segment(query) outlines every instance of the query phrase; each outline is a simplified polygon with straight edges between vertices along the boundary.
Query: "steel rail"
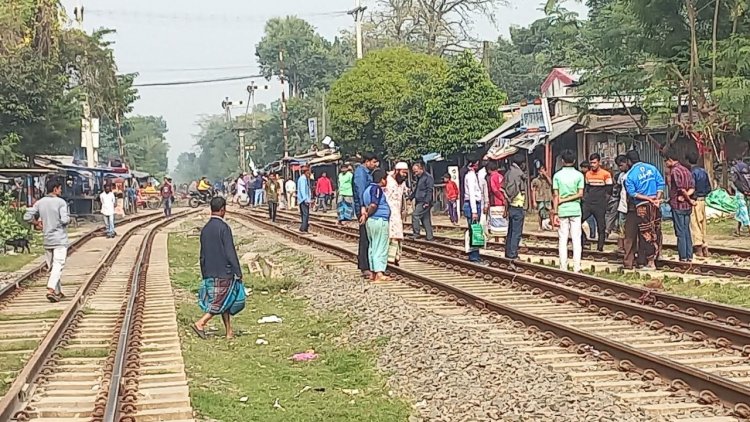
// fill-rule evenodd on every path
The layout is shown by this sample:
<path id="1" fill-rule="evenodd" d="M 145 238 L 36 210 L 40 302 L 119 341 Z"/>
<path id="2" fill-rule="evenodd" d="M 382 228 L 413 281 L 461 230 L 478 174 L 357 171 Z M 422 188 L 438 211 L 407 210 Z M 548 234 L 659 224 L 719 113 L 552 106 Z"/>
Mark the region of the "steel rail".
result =
<path id="1" fill-rule="evenodd" d="M 487 255 L 482 255 L 483 259 L 491 264 L 506 265 L 512 262 L 514 266 L 524 271 L 537 275 L 541 274 L 545 279 L 581 289 L 588 289 L 599 295 L 616 297 L 616 299 L 647 303 L 651 306 L 690 316 L 724 323 L 730 326 L 750 329 L 750 309 L 684 297 L 666 293 L 656 292 L 650 289 L 585 274 L 575 274 L 553 267 L 517 260 L 512 260 L 502 257 Z M 418 240 L 405 240 L 405 244 L 416 244 L 428 248 L 438 249 L 454 253 L 457 249 L 447 246 L 452 243 L 441 239 L 434 242 Z M 341 231 L 342 228 L 334 226 L 330 223 L 323 223 L 311 222 L 312 226 L 324 224 L 325 230 Z M 355 235 L 354 229 L 344 229 L 350 230 L 350 234 Z M 485 268 L 480 265 L 476 268 Z"/>
<path id="2" fill-rule="evenodd" d="M 595 349 L 607 353 L 622 369 L 634 369 L 633 365 L 643 373 L 647 370 L 653 371 L 659 376 L 678 382 L 684 383 L 692 389 L 702 393 L 707 390 L 714 394 L 724 405 L 734 408 L 735 412 L 746 414 L 750 409 L 750 388 L 740 384 L 695 368 L 646 352 L 638 350 L 625 344 L 557 323 L 478 296 L 464 290 L 397 267 L 393 268 L 389 267 L 389 271 L 402 277 L 425 284 L 445 293 L 459 304 L 471 304 L 496 315 L 506 315 L 515 320 L 523 322 L 529 329 L 546 331 L 551 338 L 558 338 L 562 342 L 569 340 L 578 344 L 591 346 Z M 309 244 L 314 244 L 318 247 L 329 250 L 352 261 L 356 261 L 356 253 L 349 248 L 340 247 L 308 236 L 300 236 L 298 232 L 272 224 L 255 216 L 241 213 L 229 212 L 250 220 L 255 224 L 275 230 L 298 242 Z"/>
<path id="3" fill-rule="evenodd" d="M 717 247 L 711 246 L 710 252 L 712 256 L 724 256 L 732 258 L 746 258 L 750 259 L 750 249 L 739 249 L 723 247 Z M 558 237 L 552 234 L 524 233 L 523 236 L 524 239 L 546 242 L 558 242 Z M 441 224 L 437 224 L 433 223 L 433 228 L 436 232 L 456 230 L 464 230 L 464 226 L 456 226 Z M 676 244 L 663 244 L 661 249 L 678 253 Z M 334 219 L 323 216 L 311 216 L 311 218 L 319 218 L 330 223 L 336 222 Z M 295 214 L 287 210 L 282 210 L 278 213 L 295 216 Z M 608 245 L 615 245 L 617 241 L 608 239 L 604 242 Z M 404 221 L 404 227 L 411 227 L 411 223 Z M 499 238 L 497 235 L 491 237 Z M 495 242 L 499 244 L 504 244 L 501 242 Z"/>
<path id="4" fill-rule="evenodd" d="M 47 357 L 54 351 L 65 330 L 78 312 L 82 310 L 85 304 L 85 300 L 96 280 L 101 278 L 105 273 L 113 260 L 136 231 L 143 227 L 154 223 L 154 220 L 165 218 L 159 215 L 150 215 L 153 219 L 141 223 L 118 239 L 117 243 L 109 250 L 92 275 L 78 290 L 71 299 L 71 303 L 63 312 L 41 342 L 0 401 L 0 421 L 9 421 L 20 409 L 21 405 L 31 397 L 35 388 L 34 380 L 40 372 L 43 366 L 48 363 Z M 186 215 L 191 211 L 186 211 L 173 215 L 174 219 Z"/>
<path id="5" fill-rule="evenodd" d="M 645 323 L 644 317 L 650 319 L 652 328 L 668 328 L 676 332 L 687 330 L 695 338 L 704 340 L 709 337 L 715 340 L 722 339 L 720 347 L 732 347 L 740 351 L 750 352 L 750 331 L 726 325 L 722 325 L 690 316 L 632 302 L 614 299 L 595 293 L 588 293 L 578 288 L 564 286 L 565 282 L 574 283 L 579 274 L 567 272 L 557 269 L 553 272 L 557 281 L 547 280 L 543 275 L 550 267 L 539 266 L 535 269 L 512 270 L 510 266 L 517 266 L 515 262 L 504 258 L 492 259 L 489 267 L 470 262 L 463 258 L 464 252 L 436 243 L 418 242 L 429 248 L 440 252 L 434 252 L 409 246 L 407 241 L 402 250 L 422 260 L 452 269 L 460 268 L 463 272 L 472 275 L 479 274 L 483 277 L 488 276 L 490 280 L 499 277 L 525 290 L 537 290 L 541 293 L 548 292 L 587 307 L 593 312 L 612 314 L 618 319 L 629 319 L 633 322 Z M 311 226 L 323 228 L 328 235 L 338 235 L 353 239 L 357 238 L 356 234 L 311 222 Z M 601 280 L 592 277 L 591 283 L 597 283 Z M 677 325 L 680 329 L 671 326 Z"/>
<path id="6" fill-rule="evenodd" d="M 130 286 L 123 320 L 118 337 L 112 373 L 103 413 L 100 420 L 95 414 L 95 421 L 112 422 L 119 421 L 121 408 L 120 403 L 122 398 L 121 391 L 126 387 L 122 384 L 126 362 L 126 357 L 130 340 L 131 331 L 136 325 L 133 320 L 137 312 L 143 312 L 142 304 L 145 299 L 145 295 L 142 291 L 148 269 L 153 242 L 158 231 L 178 217 L 172 216 L 161 223 L 151 228 L 139 248 L 138 256 L 134 264 L 134 270 L 131 276 Z M 192 213 L 196 211 L 189 211 L 185 214 Z"/>
<path id="7" fill-rule="evenodd" d="M 26 272 L 20 276 L 13 282 L 6 285 L 0 288 L 0 301 L 12 294 L 15 290 L 21 287 L 21 284 L 38 276 L 45 271 L 45 264 L 41 264 L 36 267 Z M 84 245 L 90 240 L 103 234 L 105 229 L 102 225 L 85 233 L 79 238 L 69 244 L 68 252 L 69 254 L 74 252 Z M 132 223 L 150 217 L 158 216 L 154 214 L 145 214 L 126 218 L 116 222 L 116 227 L 123 224 Z"/>

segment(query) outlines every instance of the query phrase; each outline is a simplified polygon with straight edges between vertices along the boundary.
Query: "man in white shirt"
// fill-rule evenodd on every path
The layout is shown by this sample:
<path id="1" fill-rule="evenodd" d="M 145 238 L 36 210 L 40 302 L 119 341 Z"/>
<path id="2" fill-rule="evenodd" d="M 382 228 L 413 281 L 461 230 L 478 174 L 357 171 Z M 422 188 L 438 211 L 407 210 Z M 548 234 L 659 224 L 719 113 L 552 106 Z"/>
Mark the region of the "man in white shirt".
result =
<path id="1" fill-rule="evenodd" d="M 235 203 L 239 204 L 241 199 L 247 194 L 246 184 L 244 176 L 248 173 L 242 173 L 236 181 L 236 192 L 234 200 Z"/>
<path id="2" fill-rule="evenodd" d="M 477 172 L 480 162 L 478 159 L 467 163 L 467 172 L 464 177 L 463 184 L 464 188 L 463 211 L 467 218 L 467 223 L 470 234 L 471 224 L 480 222 L 482 207 L 482 201 L 483 197 L 482 188 Z M 469 244 L 468 253 L 469 262 L 480 262 L 480 254 L 478 248 L 472 248 Z"/>
<path id="3" fill-rule="evenodd" d="M 286 181 L 285 192 L 286 190 L 287 208 L 290 210 L 296 208 L 296 183 L 293 177 Z"/>
<path id="4" fill-rule="evenodd" d="M 99 198 L 101 203 L 101 214 L 103 215 L 107 238 L 112 238 L 116 235 L 115 230 L 114 217 L 116 201 L 116 198 L 114 194 L 111 190 L 111 184 L 105 184 L 104 189 Z"/>

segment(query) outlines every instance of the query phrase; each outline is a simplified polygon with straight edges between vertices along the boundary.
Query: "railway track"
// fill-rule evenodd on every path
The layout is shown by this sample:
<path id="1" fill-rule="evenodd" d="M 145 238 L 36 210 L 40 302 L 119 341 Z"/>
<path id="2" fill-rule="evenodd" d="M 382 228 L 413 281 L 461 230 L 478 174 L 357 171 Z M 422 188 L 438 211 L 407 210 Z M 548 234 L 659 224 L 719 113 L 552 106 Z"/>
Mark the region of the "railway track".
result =
<path id="1" fill-rule="evenodd" d="M 746 265 L 750 258 L 750 250 L 745 250 L 725 248 L 711 248 L 712 258 L 720 260 L 731 260 L 731 262 L 722 262 L 718 263 L 700 262 L 687 263 L 671 259 L 660 259 L 655 262 L 658 270 L 680 273 L 687 275 L 702 275 L 714 277 L 734 277 L 750 279 L 750 266 Z M 558 256 L 557 237 L 524 234 L 524 241 L 533 240 L 539 242 L 554 242 L 553 246 L 539 245 L 532 245 L 525 241 L 518 251 L 523 254 L 556 258 Z M 613 251 L 606 251 L 602 252 L 583 249 L 582 259 L 595 262 L 622 265 L 622 256 Z M 434 239 L 437 243 L 463 247 L 464 243 L 463 238 L 436 235 Z M 494 237 L 494 241 L 488 240 L 485 249 L 495 251 L 504 251 L 504 243 L 498 241 L 498 237 Z M 333 225 L 336 221 L 329 218 L 317 216 L 311 216 L 312 220 Z M 457 226 L 443 226 L 442 231 L 463 229 Z M 676 252 L 676 245 L 664 245 L 665 250 Z M 283 215 L 295 218 L 293 214 L 284 211 Z"/>
<path id="2" fill-rule="evenodd" d="M 691 317 L 687 311 L 673 304 L 663 307 L 647 306 L 577 288 L 578 275 L 569 273 L 551 281 L 545 273 L 498 266 L 485 267 L 473 265 L 446 252 L 437 253 L 407 245 L 401 266 L 390 270 L 402 283 L 386 283 L 387 288 L 404 293 L 418 303 L 426 303 L 434 300 L 472 307 L 496 320 L 512 318 L 519 327 L 526 327 L 535 339 L 518 338 L 519 334 L 505 333 L 512 343 L 522 347 L 537 360 L 560 370 L 569 371 L 569 376 L 611 391 L 621 398 L 635 402 L 646 412 L 673 420 L 727 421 L 750 417 L 750 362 L 748 358 L 750 331 L 741 326 L 733 326 L 726 319 Z M 334 230 L 327 226 L 314 224 L 312 228 L 316 236 L 301 236 L 292 228 L 270 225 L 263 219 L 247 214 L 234 214 L 294 240 L 329 252 L 348 262 L 355 259 L 356 250 L 351 233 Z M 735 312 L 734 308 L 708 303 L 701 303 L 707 309 L 721 308 Z M 732 339 L 718 337 L 719 333 L 732 334 Z"/>
<path id="3" fill-rule="evenodd" d="M 158 230 L 173 221 L 192 212 L 175 213 L 169 220 L 161 216 L 121 225 L 119 239 L 93 238 L 68 258 L 64 275 L 64 288 L 70 298 L 55 304 L 46 303 L 43 282 L 23 282 L 0 302 L 0 351 L 10 364 L 5 375 L 14 379 L 0 400 L 0 420 L 76 421 L 131 420 L 133 415 L 144 415 L 137 420 L 192 420 L 192 411 L 184 412 L 187 389 L 183 370 L 181 390 L 178 376 L 168 372 L 181 368 L 171 364 L 176 359 L 181 362 L 173 301 L 169 310 L 171 296 L 166 268 L 166 241 L 162 234 L 156 248 L 152 246 Z M 151 387 L 154 373 L 164 394 L 173 394 L 174 400 L 164 403 L 161 396 L 149 401 L 150 396 L 157 396 Z M 171 413 L 166 409 L 179 410 L 175 419 L 158 419 Z M 176 406 L 178 390 L 184 393 L 183 406 Z M 148 299 L 150 308 L 147 312 L 143 307 Z M 152 312 L 159 310 L 160 319 Z M 171 328 L 171 337 L 165 333 Z M 174 326 L 169 325 L 170 315 Z"/>

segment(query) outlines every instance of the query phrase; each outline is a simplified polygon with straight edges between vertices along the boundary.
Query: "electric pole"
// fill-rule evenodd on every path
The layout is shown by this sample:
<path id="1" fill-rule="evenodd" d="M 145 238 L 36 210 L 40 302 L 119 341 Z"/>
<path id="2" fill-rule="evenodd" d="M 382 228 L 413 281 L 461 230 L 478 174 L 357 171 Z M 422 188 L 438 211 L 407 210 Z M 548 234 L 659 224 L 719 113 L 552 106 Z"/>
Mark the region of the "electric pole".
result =
<path id="1" fill-rule="evenodd" d="M 348 14 L 353 16 L 355 20 L 355 29 L 357 48 L 357 59 L 361 59 L 363 56 L 362 24 L 364 13 L 367 8 L 361 5 L 361 0 L 355 0 L 355 8 L 349 11 Z"/>
<path id="2" fill-rule="evenodd" d="M 88 94 L 84 93 L 81 103 L 82 108 L 81 131 L 81 147 L 85 148 L 86 152 L 86 159 L 88 167 L 96 167 L 98 159 L 97 155 L 98 141 L 98 119 L 92 119 Z M 81 1 L 79 0 L 74 10 L 74 17 L 79 29 L 84 32 L 83 22 L 84 12 L 84 8 Z"/>
<path id="3" fill-rule="evenodd" d="M 327 119 L 326 98 L 326 93 L 327 92 L 323 91 L 322 98 L 322 137 L 323 139 L 327 135 L 326 131 L 327 127 Z"/>
<path id="4" fill-rule="evenodd" d="M 231 107 L 233 106 L 233 102 L 229 100 L 229 98 L 225 96 L 225 100 L 222 101 L 221 105 L 224 110 L 225 114 L 225 119 L 226 123 L 230 126 L 232 131 L 236 131 L 238 135 L 239 141 L 239 166 L 241 171 L 243 172 L 247 171 L 246 156 L 245 137 L 246 129 L 243 127 L 234 128 L 233 122 L 231 114 Z M 240 101 L 240 105 L 243 103 Z"/>
<path id="5" fill-rule="evenodd" d="M 283 57 L 283 51 L 279 51 L 279 63 L 280 69 L 279 76 L 282 88 L 281 97 L 282 126 L 283 142 L 284 158 L 289 157 L 288 142 L 287 109 L 286 94 L 286 90 L 285 85 L 286 81 Z"/>

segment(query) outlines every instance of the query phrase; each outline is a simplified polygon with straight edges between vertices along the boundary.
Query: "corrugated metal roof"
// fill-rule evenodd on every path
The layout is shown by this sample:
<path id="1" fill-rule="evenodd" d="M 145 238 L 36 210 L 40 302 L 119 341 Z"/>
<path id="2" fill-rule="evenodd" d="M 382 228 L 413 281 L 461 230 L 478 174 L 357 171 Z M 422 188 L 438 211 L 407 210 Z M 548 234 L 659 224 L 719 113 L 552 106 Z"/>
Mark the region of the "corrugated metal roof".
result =
<path id="1" fill-rule="evenodd" d="M 505 121 L 501 126 L 485 135 L 484 137 L 477 141 L 477 143 L 483 145 L 496 140 L 499 136 L 513 127 L 520 124 L 521 116 L 519 113 L 518 115 L 511 118 Z"/>

